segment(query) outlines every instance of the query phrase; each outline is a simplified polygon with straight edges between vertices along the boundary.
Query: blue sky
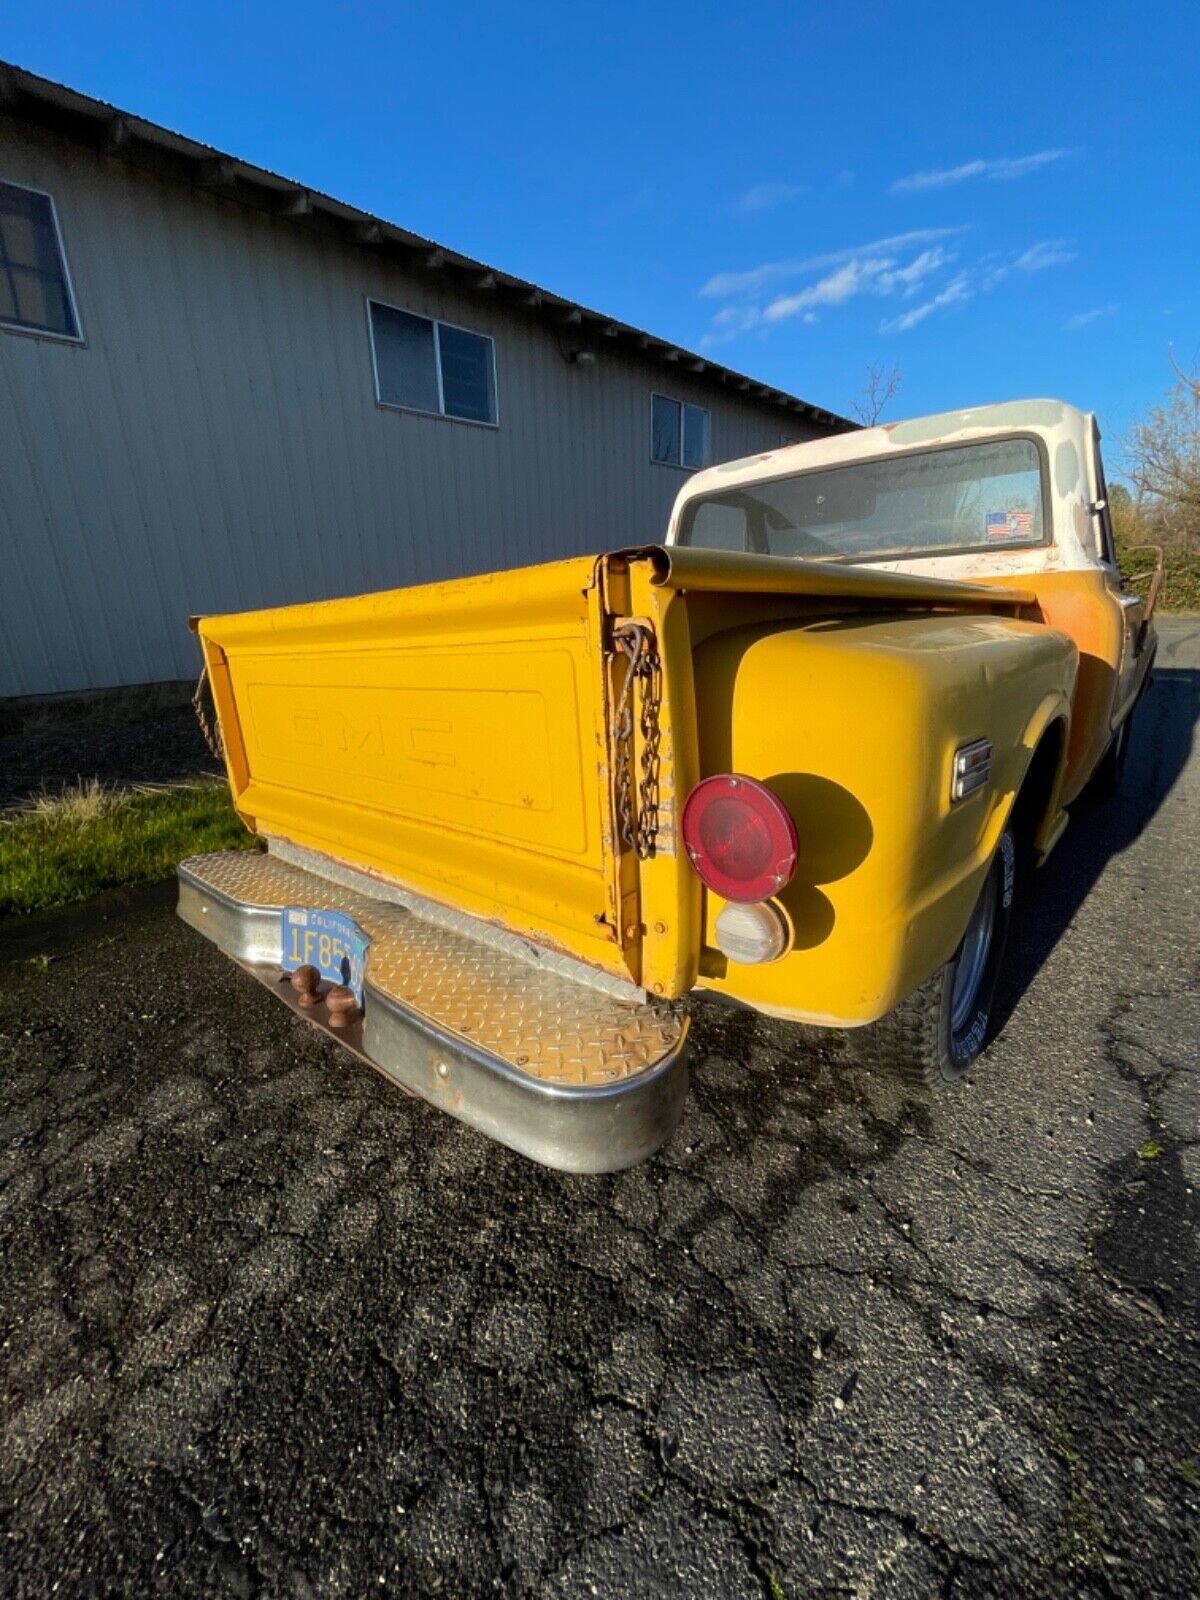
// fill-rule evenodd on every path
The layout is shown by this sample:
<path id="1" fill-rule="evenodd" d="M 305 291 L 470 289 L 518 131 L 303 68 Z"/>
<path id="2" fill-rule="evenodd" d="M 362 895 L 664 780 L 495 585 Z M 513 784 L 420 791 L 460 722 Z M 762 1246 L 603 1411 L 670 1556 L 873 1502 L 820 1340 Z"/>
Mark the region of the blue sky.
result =
<path id="1" fill-rule="evenodd" d="M 1051 393 L 1097 411 L 1110 437 L 1167 386 L 1167 346 L 1186 360 L 1200 353 L 1200 12 L 1194 4 L 891 4 L 601 4 L 501 6 L 295 3 L 63 4 L 7 12 L 0 56 L 281 172 L 832 408 L 847 410 L 869 362 L 899 363 L 905 382 L 892 414 L 909 414 L 1021 395 Z"/>

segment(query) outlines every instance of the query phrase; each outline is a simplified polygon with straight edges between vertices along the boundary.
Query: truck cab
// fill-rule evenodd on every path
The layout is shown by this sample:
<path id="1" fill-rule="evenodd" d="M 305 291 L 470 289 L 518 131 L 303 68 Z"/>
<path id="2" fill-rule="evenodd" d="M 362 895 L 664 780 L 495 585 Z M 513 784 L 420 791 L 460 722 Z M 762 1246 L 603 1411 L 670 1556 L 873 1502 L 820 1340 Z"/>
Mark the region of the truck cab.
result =
<path id="1" fill-rule="evenodd" d="M 1149 620 L 1155 594 L 1128 591 L 1117 563 L 1096 417 L 1057 400 L 1033 399 L 977 407 L 868 428 L 719 465 L 695 475 L 677 498 L 668 528 L 667 545 L 742 551 L 749 554 L 866 565 L 877 570 L 982 584 L 1018 584 L 1035 595 L 1039 616 L 1074 640 L 1080 655 L 1062 797 L 1065 804 L 1078 796 L 1114 744 L 1125 752 L 1127 719 L 1147 683 L 1155 646 Z"/>

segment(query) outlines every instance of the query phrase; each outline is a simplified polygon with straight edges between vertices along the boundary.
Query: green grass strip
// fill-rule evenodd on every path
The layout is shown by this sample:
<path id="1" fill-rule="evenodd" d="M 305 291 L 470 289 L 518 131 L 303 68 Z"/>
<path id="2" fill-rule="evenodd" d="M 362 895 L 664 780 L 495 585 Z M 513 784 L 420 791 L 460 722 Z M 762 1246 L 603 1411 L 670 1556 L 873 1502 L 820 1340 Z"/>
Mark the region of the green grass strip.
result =
<path id="1" fill-rule="evenodd" d="M 208 851 L 253 847 L 256 841 L 236 816 L 224 784 L 201 783 L 155 791 L 110 791 L 93 783 L 54 797 L 41 797 L 27 809 L 0 817 L 0 919 L 75 904 L 109 889 L 167 877 L 181 858 Z"/>

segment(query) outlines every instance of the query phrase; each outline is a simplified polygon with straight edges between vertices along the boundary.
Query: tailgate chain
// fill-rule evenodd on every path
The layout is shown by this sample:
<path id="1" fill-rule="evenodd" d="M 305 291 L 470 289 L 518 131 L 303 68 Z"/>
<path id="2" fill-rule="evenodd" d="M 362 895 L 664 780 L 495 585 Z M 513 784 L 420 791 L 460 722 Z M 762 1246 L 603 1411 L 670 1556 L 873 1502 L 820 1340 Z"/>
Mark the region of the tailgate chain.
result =
<path id="1" fill-rule="evenodd" d="M 630 620 L 614 630 L 613 639 L 628 661 L 614 716 L 615 778 L 619 833 L 622 841 L 632 846 L 638 859 L 653 857 L 658 828 L 660 709 L 662 684 L 661 663 L 652 629 L 644 623 Z M 641 683 L 640 729 L 642 740 L 640 779 L 638 783 L 636 820 L 634 814 L 634 681 Z"/>
<path id="2" fill-rule="evenodd" d="M 208 716 L 204 703 L 204 690 L 209 677 L 207 662 L 202 668 L 192 700 L 192 704 L 203 740 L 212 755 L 218 762 L 223 762 L 225 758 L 223 742 L 218 722 Z"/>

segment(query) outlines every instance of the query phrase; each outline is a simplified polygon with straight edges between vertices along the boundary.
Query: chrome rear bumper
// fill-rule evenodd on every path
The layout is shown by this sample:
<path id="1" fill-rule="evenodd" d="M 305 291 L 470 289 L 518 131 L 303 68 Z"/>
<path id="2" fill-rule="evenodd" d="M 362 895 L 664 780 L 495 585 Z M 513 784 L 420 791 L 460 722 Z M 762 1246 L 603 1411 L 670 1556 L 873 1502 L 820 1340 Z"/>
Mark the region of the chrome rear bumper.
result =
<path id="1" fill-rule="evenodd" d="M 511 953 L 433 923 L 404 907 L 369 895 L 268 854 L 226 852 L 188 859 L 178 866 L 180 916 L 310 1021 L 405 1089 L 537 1162 L 566 1171 L 595 1172 L 623 1169 L 651 1155 L 669 1139 L 681 1116 L 687 1088 L 686 1017 L 646 1000 L 619 999 Z M 369 936 L 362 1017 L 347 1029 L 332 1030 L 323 1004 L 302 1012 L 281 970 L 281 909 L 292 904 L 347 912 Z"/>

